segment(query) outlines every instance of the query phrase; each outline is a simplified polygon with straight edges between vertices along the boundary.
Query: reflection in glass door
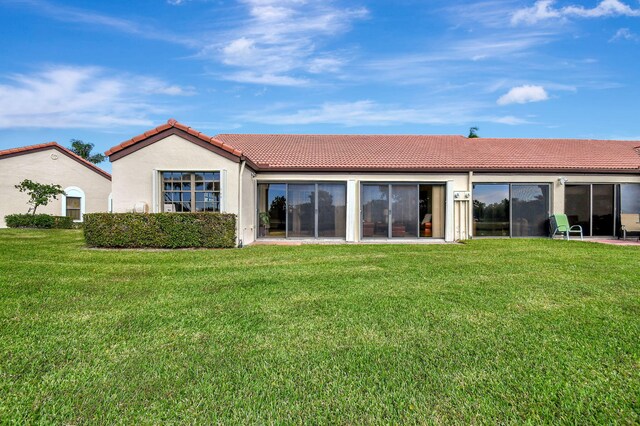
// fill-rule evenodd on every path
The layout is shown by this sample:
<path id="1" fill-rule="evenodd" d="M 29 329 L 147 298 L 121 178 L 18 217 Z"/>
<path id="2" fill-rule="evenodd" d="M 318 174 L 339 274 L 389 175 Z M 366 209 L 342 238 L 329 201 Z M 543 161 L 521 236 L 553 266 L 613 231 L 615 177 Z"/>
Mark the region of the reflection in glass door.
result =
<path id="1" fill-rule="evenodd" d="M 343 184 L 318 184 L 317 198 L 318 210 L 318 237 L 329 238 L 346 237 L 346 186 Z"/>
<path id="2" fill-rule="evenodd" d="M 418 193 L 416 185 L 392 185 L 392 237 L 397 238 L 418 238 Z"/>
<path id="3" fill-rule="evenodd" d="M 389 233 L 389 185 L 363 185 L 362 190 L 362 209 L 363 213 L 362 224 L 362 237 L 376 237 L 387 238 Z"/>
<path id="4" fill-rule="evenodd" d="M 315 237 L 315 184 L 289 184 L 287 194 L 288 217 L 287 226 L 287 237 Z"/>
<path id="5" fill-rule="evenodd" d="M 549 184 L 536 185 L 528 184 L 512 184 L 511 189 L 511 233 L 512 237 L 547 236 L 548 232 L 549 204 Z"/>

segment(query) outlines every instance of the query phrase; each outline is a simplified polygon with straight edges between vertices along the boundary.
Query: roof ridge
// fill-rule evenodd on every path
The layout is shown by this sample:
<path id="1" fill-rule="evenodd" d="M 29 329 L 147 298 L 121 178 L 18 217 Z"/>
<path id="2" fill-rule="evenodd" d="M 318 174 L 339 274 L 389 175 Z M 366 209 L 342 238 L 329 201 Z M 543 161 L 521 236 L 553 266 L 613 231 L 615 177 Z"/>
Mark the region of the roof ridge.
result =
<path id="1" fill-rule="evenodd" d="M 69 149 L 54 141 L 48 142 L 4 150 L 0 151 L 0 158 L 7 155 L 25 153 L 46 148 L 55 148 L 88 167 L 111 180 L 111 174 L 110 174 L 95 164 L 85 159 Z"/>
<path id="2" fill-rule="evenodd" d="M 173 118 L 169 118 L 167 122 L 123 142 L 111 148 L 105 152 L 105 155 L 109 156 L 124 149 L 170 128 L 175 128 L 188 133 L 202 140 L 220 148 L 241 158 L 243 155 L 242 151 L 237 149 L 230 145 L 214 137 L 210 136 L 198 131 L 191 127 L 179 122 Z"/>

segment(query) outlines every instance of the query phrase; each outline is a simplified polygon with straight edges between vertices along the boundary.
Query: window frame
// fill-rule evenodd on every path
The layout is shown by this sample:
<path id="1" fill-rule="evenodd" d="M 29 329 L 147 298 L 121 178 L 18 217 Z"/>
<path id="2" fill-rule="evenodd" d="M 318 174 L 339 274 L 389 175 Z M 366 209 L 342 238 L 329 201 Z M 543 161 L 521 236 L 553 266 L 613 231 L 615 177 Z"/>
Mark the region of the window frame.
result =
<path id="1" fill-rule="evenodd" d="M 500 236 L 496 235 L 490 236 L 478 236 L 473 233 L 473 223 L 470 236 L 473 238 L 548 238 L 548 236 L 514 236 L 513 229 L 513 195 L 512 186 L 548 186 L 547 218 L 551 216 L 553 210 L 554 198 L 553 184 L 549 182 L 535 182 L 537 181 L 515 182 L 511 181 L 507 182 L 495 182 L 497 181 L 483 182 L 472 182 L 472 195 L 471 197 L 472 221 L 474 217 L 473 206 L 475 188 L 476 185 L 504 185 L 508 186 L 508 193 L 509 209 L 508 213 L 509 221 L 509 236 Z"/>
<path id="2" fill-rule="evenodd" d="M 255 229 L 255 239 L 267 239 L 272 238 L 276 239 L 303 240 L 340 240 L 345 241 L 347 237 L 348 205 L 348 185 L 346 180 L 276 180 L 269 179 L 265 180 L 258 180 L 255 185 L 255 215 L 254 219 L 256 224 Z M 324 236 L 319 236 L 318 227 L 318 188 L 322 185 L 333 185 L 344 185 L 345 196 L 344 200 L 345 204 L 345 235 L 336 237 Z M 285 186 L 286 213 L 285 218 L 285 237 L 278 237 L 260 236 L 259 231 L 260 221 L 259 217 L 260 211 L 260 195 L 259 184 L 273 185 L 280 184 Z M 313 185 L 315 189 L 314 204 L 314 236 L 301 237 L 289 236 L 289 185 L 301 185 Z"/>
<path id="3" fill-rule="evenodd" d="M 71 186 L 64 189 L 64 193 L 61 198 L 62 199 L 61 208 L 61 216 L 67 217 L 67 198 L 80 198 L 80 212 L 79 219 L 73 219 L 73 223 L 79 223 L 83 222 L 83 217 L 86 212 L 86 197 L 84 191 L 80 188 L 75 186 Z"/>
<path id="4" fill-rule="evenodd" d="M 214 208 L 213 212 L 223 212 L 223 170 L 218 169 L 214 170 L 191 170 L 185 169 L 173 170 L 164 169 L 158 170 L 159 202 L 159 211 L 165 214 L 165 204 L 169 204 L 174 205 L 176 202 L 172 200 L 170 204 L 165 201 L 165 193 L 190 193 L 190 199 L 189 201 L 191 208 L 189 212 L 181 211 L 175 211 L 171 213 L 203 213 L 211 211 L 197 211 L 197 193 L 210 193 L 217 194 L 217 201 L 212 201 Z M 179 190 L 165 190 L 165 183 L 181 183 L 187 183 L 181 177 L 186 174 L 190 175 L 189 183 L 191 188 L 187 191 L 181 189 Z M 196 189 L 196 182 L 213 183 L 213 190 L 211 191 Z M 173 175 L 171 180 L 165 180 L 164 173 L 179 173 L 181 176 L 180 180 L 174 181 Z M 204 179 L 204 175 L 213 173 L 214 180 Z M 196 181 L 195 174 L 203 174 L 203 181 Z M 218 188 L 216 191 L 216 183 Z M 217 180 L 215 177 L 217 173 Z"/>

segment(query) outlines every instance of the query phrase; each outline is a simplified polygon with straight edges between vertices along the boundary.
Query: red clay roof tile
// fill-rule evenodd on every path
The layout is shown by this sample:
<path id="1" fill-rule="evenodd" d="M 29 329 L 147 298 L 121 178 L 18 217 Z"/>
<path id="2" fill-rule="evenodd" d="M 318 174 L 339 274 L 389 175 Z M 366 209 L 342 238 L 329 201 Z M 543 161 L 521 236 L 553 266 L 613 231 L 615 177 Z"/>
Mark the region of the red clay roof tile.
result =
<path id="1" fill-rule="evenodd" d="M 535 171 L 554 170 L 579 171 L 610 171 L 640 173 L 640 153 L 637 141 L 558 139 L 469 138 L 452 135 L 317 135 L 271 134 L 221 134 L 214 137 L 208 136 L 171 118 L 167 123 L 152 130 L 156 134 L 171 127 L 180 129 L 239 157 L 243 157 L 255 164 L 261 170 L 276 170 L 413 171 L 435 171 L 442 170 L 473 171 L 528 170 Z M 106 154 L 111 155 L 146 138 L 147 132 L 110 149 Z"/>

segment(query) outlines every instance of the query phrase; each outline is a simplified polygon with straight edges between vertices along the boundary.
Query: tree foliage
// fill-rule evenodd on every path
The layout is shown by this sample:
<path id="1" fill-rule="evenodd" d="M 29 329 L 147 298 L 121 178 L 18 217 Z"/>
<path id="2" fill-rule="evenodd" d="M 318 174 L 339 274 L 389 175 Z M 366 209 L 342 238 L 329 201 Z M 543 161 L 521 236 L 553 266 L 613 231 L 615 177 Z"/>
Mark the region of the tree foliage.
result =
<path id="1" fill-rule="evenodd" d="M 469 133 L 468 138 L 479 138 L 478 132 L 479 128 L 476 126 L 469 128 Z"/>
<path id="2" fill-rule="evenodd" d="M 74 153 L 92 163 L 98 164 L 105 161 L 106 157 L 102 154 L 90 154 L 94 147 L 94 144 L 86 142 L 76 139 L 71 139 L 71 149 Z"/>
<path id="3" fill-rule="evenodd" d="M 35 215 L 36 211 L 39 206 L 45 206 L 52 200 L 57 199 L 58 195 L 64 194 L 64 191 L 60 185 L 52 184 L 43 184 L 26 179 L 14 187 L 21 192 L 25 192 L 31 198 L 27 203 L 33 206 L 28 210 Z"/>

